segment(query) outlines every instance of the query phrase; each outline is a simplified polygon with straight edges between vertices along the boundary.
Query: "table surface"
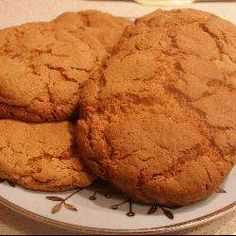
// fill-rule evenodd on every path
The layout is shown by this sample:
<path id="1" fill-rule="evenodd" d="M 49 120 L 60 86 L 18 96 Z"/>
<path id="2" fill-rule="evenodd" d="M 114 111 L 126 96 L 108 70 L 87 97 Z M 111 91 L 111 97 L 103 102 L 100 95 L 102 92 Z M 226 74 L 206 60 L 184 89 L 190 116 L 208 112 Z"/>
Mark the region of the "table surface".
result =
<path id="1" fill-rule="evenodd" d="M 88 9 L 95 9 L 126 17 L 138 17 L 150 12 L 154 11 L 157 7 L 139 5 L 135 3 L 123 1 L 122 2 L 112 1 L 96 1 L 62 0 L 0 0 L 0 28 L 4 28 L 10 26 L 32 21 L 47 21 L 66 11 L 76 11 Z M 0 205 L 0 234 L 55 234 L 59 235 L 68 234 L 74 234 L 70 232 L 34 221 L 18 214 L 5 207 Z M 236 234 L 236 209 L 223 217 L 205 225 L 197 228 L 181 232 L 181 234 L 197 234 L 201 235 L 214 234 Z M 186 7 L 196 8 L 212 12 L 236 24 L 236 2 L 231 2 L 229 3 L 196 3 Z M 171 7 L 165 7 L 165 9 L 169 9 Z"/>

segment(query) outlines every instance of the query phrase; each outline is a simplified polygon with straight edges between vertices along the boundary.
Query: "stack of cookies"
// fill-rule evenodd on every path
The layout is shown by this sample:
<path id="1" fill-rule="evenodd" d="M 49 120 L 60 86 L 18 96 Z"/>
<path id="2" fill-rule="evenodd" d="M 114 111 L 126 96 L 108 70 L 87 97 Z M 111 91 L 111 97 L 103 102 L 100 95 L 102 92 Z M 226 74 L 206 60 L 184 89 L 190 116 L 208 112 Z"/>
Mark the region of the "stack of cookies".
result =
<path id="1" fill-rule="evenodd" d="M 75 142 L 75 121 L 78 113 L 77 109 L 82 89 L 85 83 L 103 63 L 110 54 L 113 47 L 118 41 L 129 22 L 123 19 L 117 18 L 110 15 L 94 11 L 87 11 L 78 13 L 65 13 L 49 23 L 31 23 L 6 29 L 0 31 L 0 134 L 0 178 L 9 180 L 29 189 L 48 191 L 61 191 L 90 185 L 94 177 L 81 162 Z"/>
<path id="2" fill-rule="evenodd" d="M 47 191 L 60 191 L 90 185 L 94 178 L 99 177 L 111 182 L 114 186 L 137 201 L 148 203 L 179 206 L 187 205 L 205 198 L 215 191 L 232 169 L 236 160 L 236 26 L 211 14 L 200 11 L 188 10 L 157 11 L 138 19 L 133 23 L 107 14 L 94 11 L 88 11 L 77 13 L 65 13 L 49 23 L 32 23 L 0 31 L 0 119 L 0 178 L 11 180 L 26 188 Z"/>

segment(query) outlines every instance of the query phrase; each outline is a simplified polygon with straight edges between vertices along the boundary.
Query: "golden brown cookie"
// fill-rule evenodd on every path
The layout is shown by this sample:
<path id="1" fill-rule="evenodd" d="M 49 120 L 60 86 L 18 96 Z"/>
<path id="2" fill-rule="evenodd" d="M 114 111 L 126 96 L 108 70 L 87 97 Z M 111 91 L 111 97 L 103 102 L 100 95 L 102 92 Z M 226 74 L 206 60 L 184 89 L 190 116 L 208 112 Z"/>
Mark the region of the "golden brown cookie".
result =
<path id="1" fill-rule="evenodd" d="M 18 121 L 4 120 L 0 120 L 0 178 L 9 180 L 22 186 L 29 189 L 45 191 L 62 191 L 80 187 L 85 187 L 91 184 L 93 180 L 92 175 L 88 173 L 79 158 L 77 150 L 75 146 L 74 132 L 74 128 L 69 122 L 65 122 L 46 124 L 29 124 Z"/>
<path id="2" fill-rule="evenodd" d="M 236 56 L 236 26 L 216 16 L 196 10 L 181 10 L 163 11 L 159 10 L 136 21 L 134 26 L 129 27 L 114 52 L 112 57 L 107 63 L 98 80 L 87 82 L 83 92 L 82 115 L 83 119 L 78 121 L 77 128 L 78 142 L 81 156 L 94 173 L 103 178 L 110 181 L 121 190 L 136 200 L 147 203 L 157 203 L 165 205 L 187 205 L 205 198 L 212 194 L 234 166 L 236 157 Z"/>
<path id="3" fill-rule="evenodd" d="M 19 119 L 28 122 L 62 121 L 71 118 L 76 109 L 80 94 L 80 90 L 84 83 L 91 75 L 95 71 L 101 66 L 108 55 L 107 48 L 111 48 L 118 39 L 125 27 L 121 20 L 114 18 L 105 14 L 96 12 L 92 14 L 92 18 L 100 19 L 98 28 L 94 27 L 90 27 L 85 19 L 87 13 L 78 14 L 74 13 L 65 13 L 56 20 L 49 23 L 31 23 L 6 29 L 0 31 L 0 118 L 8 118 Z M 110 33 L 109 44 L 103 46 L 102 41 L 105 45 L 107 40 L 103 40 L 103 33 Z M 110 18 L 107 22 L 109 26 L 105 27 L 106 23 L 105 18 Z"/>

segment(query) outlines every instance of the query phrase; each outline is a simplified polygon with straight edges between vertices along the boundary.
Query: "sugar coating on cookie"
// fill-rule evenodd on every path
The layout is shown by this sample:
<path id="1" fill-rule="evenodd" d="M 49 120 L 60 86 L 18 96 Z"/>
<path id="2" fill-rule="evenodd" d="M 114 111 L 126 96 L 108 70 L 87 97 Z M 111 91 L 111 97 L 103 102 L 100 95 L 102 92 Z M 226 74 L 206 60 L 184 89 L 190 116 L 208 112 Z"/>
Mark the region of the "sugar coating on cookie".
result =
<path id="1" fill-rule="evenodd" d="M 0 31 L 0 117 L 18 119 L 28 122 L 61 121 L 66 120 L 72 117 L 76 109 L 80 94 L 81 87 L 102 64 L 109 54 L 107 48 L 112 45 L 105 46 L 101 43 L 94 33 L 92 33 L 86 22 L 79 17 L 75 18 L 76 13 L 65 13 L 56 20 L 49 23 L 30 23 L 6 29 Z M 115 31 L 119 27 L 117 39 L 113 33 L 114 44 L 125 27 L 118 19 L 117 26 L 114 22 L 114 30 L 111 22 L 108 32 Z M 102 28 L 105 23 L 104 21 L 96 32 L 102 39 Z M 102 17 L 104 13 L 97 13 L 96 18 Z M 102 18 L 99 22 L 103 22 Z"/>
<path id="2" fill-rule="evenodd" d="M 181 10 L 163 11 L 159 10 L 136 21 L 134 26 L 129 27 L 116 47 L 112 56 L 97 81 L 89 81 L 84 88 L 82 107 L 83 119 L 78 121 L 77 128 L 77 138 L 81 156 L 94 173 L 101 177 L 110 181 L 121 190 L 138 201 L 149 203 L 157 203 L 165 205 L 187 205 L 205 198 L 213 193 L 234 166 L 236 158 L 236 91 L 236 26 L 216 16 L 196 10 Z"/>
<path id="3" fill-rule="evenodd" d="M 74 134 L 74 127 L 68 122 L 63 122 L 47 124 L 28 124 L 20 121 L 0 120 L 0 178 L 9 180 L 22 186 L 29 189 L 45 191 L 62 191 L 72 189 L 79 187 L 85 187 L 91 184 L 93 180 L 93 176 L 87 172 L 80 160 L 75 143 Z"/>

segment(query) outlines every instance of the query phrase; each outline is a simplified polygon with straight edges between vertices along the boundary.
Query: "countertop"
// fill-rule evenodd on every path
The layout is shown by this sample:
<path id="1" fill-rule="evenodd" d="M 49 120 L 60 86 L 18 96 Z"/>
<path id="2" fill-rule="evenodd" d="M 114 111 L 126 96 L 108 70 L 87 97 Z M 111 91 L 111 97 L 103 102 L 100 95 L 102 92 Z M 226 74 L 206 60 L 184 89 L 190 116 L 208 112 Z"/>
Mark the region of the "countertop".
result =
<path id="1" fill-rule="evenodd" d="M 155 10 L 158 7 L 142 6 L 135 3 L 123 1 L 120 2 L 116 1 L 90 1 L 68 0 L 0 0 L 0 28 L 4 28 L 10 26 L 23 23 L 30 21 L 42 21 L 49 20 L 66 11 L 76 11 L 88 9 L 95 9 L 100 10 L 121 16 L 130 17 L 137 17 Z M 64 234 L 73 234 L 75 233 L 66 231 L 54 227 L 37 222 L 20 215 L 0 205 L 0 234 L 49 234 L 63 235 Z M 205 225 L 194 229 L 183 231 L 180 233 L 189 234 L 198 234 L 202 235 L 207 234 L 236 234 L 236 209 L 223 217 Z M 197 3 L 185 7 L 191 7 L 209 11 L 231 21 L 236 24 L 236 2 L 220 3 Z M 166 7 L 168 10 L 170 7 Z"/>

